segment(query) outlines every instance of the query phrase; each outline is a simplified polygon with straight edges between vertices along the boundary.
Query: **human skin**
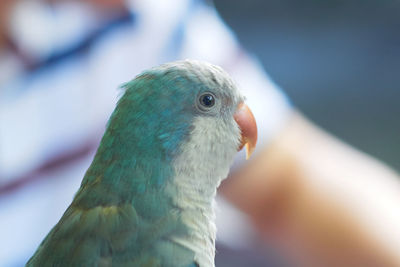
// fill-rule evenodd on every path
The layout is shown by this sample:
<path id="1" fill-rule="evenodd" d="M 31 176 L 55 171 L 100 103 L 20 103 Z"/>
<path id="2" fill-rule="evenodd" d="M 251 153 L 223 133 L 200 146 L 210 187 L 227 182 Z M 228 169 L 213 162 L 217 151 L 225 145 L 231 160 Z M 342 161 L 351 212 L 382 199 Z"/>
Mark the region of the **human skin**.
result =
<path id="1" fill-rule="evenodd" d="M 6 38 L 9 25 L 10 18 L 11 9 L 13 6 L 17 1 L 18 0 L 3 0 L 1 1 L 0 2 L 0 55 L 6 48 L 6 44 L 7 40 Z"/>
<path id="2" fill-rule="evenodd" d="M 263 238 L 276 245 L 297 266 L 400 266 L 399 249 L 393 240 L 400 237 L 400 228 L 395 226 L 400 220 L 400 211 L 394 207 L 400 207 L 400 180 L 398 174 L 376 160 L 352 148 L 318 128 L 294 110 L 292 117 L 276 138 L 245 166 L 231 175 L 222 186 L 220 192 L 229 200 L 248 215 Z M 374 204 L 382 202 L 381 206 Z M 384 232 L 389 233 L 385 237 Z"/>

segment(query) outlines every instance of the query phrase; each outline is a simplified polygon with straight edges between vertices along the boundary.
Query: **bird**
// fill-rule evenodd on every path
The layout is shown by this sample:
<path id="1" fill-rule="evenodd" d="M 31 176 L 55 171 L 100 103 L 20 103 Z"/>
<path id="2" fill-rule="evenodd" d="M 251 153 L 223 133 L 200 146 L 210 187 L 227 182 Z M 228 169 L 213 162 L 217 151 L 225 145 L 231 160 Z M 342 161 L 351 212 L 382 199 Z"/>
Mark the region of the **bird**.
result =
<path id="1" fill-rule="evenodd" d="M 248 156 L 253 152 L 257 139 L 257 126 L 253 115 L 234 81 L 222 68 L 206 62 L 191 60 L 181 60 L 160 65 L 146 70 L 121 86 L 122 94 L 109 120 L 99 146 L 75 196 L 57 224 L 51 230 L 25 266 L 144 266 L 205 267 L 214 266 L 216 230 L 214 214 L 216 189 L 227 176 L 235 154 L 245 146 Z"/>

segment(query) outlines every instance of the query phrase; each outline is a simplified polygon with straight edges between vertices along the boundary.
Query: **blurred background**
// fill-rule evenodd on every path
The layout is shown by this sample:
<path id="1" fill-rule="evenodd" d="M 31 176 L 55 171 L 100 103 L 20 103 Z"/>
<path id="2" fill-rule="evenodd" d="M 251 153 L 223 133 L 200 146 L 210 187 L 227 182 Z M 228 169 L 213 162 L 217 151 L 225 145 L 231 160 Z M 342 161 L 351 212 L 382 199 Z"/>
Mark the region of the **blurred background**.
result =
<path id="1" fill-rule="evenodd" d="M 0 14 L 0 30 L 6 26 L 6 17 L 10 22 L 11 36 L 0 36 L 4 40 L 0 46 L 0 235 L 3 239 L 0 244 L 0 266 L 22 266 L 44 236 L 60 217 L 78 187 L 104 129 L 104 122 L 113 108 L 118 93 L 114 88 L 145 68 L 177 58 L 178 53 L 175 48 L 182 38 L 182 30 L 172 31 L 172 42 L 166 37 L 166 48 L 158 48 L 157 38 L 163 39 L 162 35 L 156 37 L 131 28 L 131 24 L 141 25 L 141 13 L 157 22 L 143 20 L 147 26 L 168 31 L 168 23 L 156 21 L 163 16 L 172 18 L 180 12 L 163 3 L 156 9 L 150 6 L 153 1 L 128 1 L 133 7 L 124 6 L 124 1 L 89 0 L 85 3 L 95 3 L 98 9 L 94 11 L 86 5 L 77 7 L 72 1 L 53 0 L 49 1 L 4 0 L 0 5 L 7 6 L 19 2 L 11 17 Z M 251 0 L 247 1 L 215 0 L 214 3 L 220 15 L 233 30 L 244 48 L 259 59 L 272 80 L 285 92 L 294 106 L 319 125 L 348 143 L 382 160 L 399 171 L 400 167 L 400 85 L 400 37 L 398 31 L 400 24 L 400 2 L 392 0 L 301 0 Z M 286 266 L 281 256 L 272 247 L 265 249 L 265 244 L 250 248 L 232 248 L 218 243 L 217 266 Z M 1 54 L 4 46 L 19 56 L 17 61 Z M 38 152 L 48 136 L 61 136 L 53 143 L 47 143 L 43 153 Z M 133 67 L 115 71 L 114 67 L 125 61 L 130 61 Z M 39 131 L 43 125 L 57 125 L 45 136 Z M 50 10 L 35 4 L 40 2 L 61 4 Z M 35 77 L 12 80 L 22 73 L 33 73 Z M 181 49 L 185 52 L 179 56 L 196 54 L 202 56 L 200 51 Z M 133 42 L 137 54 L 131 57 L 119 51 L 131 51 Z M 58 118 L 40 109 L 44 107 L 55 109 Z M 20 132 L 17 137 L 5 129 L 11 125 Z M 152 55 L 145 53 L 149 47 L 160 50 L 160 54 Z M 225 49 L 230 53 L 231 37 L 228 33 Z M 101 84 L 86 77 L 103 77 Z M 125 29 L 134 37 L 125 42 Z M 131 15 L 128 8 L 140 11 Z M 103 55 L 103 51 L 111 51 L 111 55 Z M 26 237 L 22 229 L 33 235 Z M 74 100 L 72 110 L 67 104 Z M 83 94 L 81 88 L 91 88 Z M 18 144 L 3 140 L 18 140 Z M 43 194 L 38 188 L 53 194 Z M 59 151 L 71 152 L 60 156 Z M 41 29 L 40 34 L 31 29 Z M 28 148 L 22 152 L 18 147 Z M 13 118 L 24 118 L 17 122 Z M 68 90 L 62 89 L 67 83 Z M 222 55 L 216 59 L 223 61 Z M 48 81 L 43 84 L 40 79 Z"/>
<path id="2" fill-rule="evenodd" d="M 216 7 L 222 16 L 235 32 L 244 46 L 259 57 L 264 67 L 271 77 L 289 96 L 296 107 L 319 125 L 352 145 L 381 159 L 396 169 L 400 170 L 400 38 L 399 30 L 400 24 L 400 2 L 395 0 L 329 0 L 325 1 L 309 0 L 270 0 L 266 1 L 258 0 L 243 1 L 215 0 Z"/>

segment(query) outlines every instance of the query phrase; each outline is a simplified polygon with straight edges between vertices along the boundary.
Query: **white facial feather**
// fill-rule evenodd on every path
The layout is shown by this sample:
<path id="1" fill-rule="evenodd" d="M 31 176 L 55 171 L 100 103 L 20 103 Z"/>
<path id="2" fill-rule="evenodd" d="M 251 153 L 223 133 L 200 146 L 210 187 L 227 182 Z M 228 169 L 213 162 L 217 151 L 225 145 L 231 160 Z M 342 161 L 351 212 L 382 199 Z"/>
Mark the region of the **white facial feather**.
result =
<path id="1" fill-rule="evenodd" d="M 174 185 L 177 189 L 177 194 L 173 197 L 175 205 L 182 209 L 182 221 L 190 228 L 190 238 L 176 238 L 175 241 L 195 251 L 196 255 L 196 261 L 202 266 L 214 266 L 215 246 L 216 229 L 215 225 L 214 202 L 214 198 L 216 194 L 216 189 L 220 183 L 228 174 L 230 166 L 239 144 L 240 136 L 240 130 L 234 120 L 228 121 L 221 121 L 214 117 L 198 117 L 194 123 L 194 127 L 189 141 L 185 143 L 182 149 L 182 153 L 175 159 L 174 166 L 176 175 L 174 181 Z M 212 148 L 210 152 L 209 147 Z"/>

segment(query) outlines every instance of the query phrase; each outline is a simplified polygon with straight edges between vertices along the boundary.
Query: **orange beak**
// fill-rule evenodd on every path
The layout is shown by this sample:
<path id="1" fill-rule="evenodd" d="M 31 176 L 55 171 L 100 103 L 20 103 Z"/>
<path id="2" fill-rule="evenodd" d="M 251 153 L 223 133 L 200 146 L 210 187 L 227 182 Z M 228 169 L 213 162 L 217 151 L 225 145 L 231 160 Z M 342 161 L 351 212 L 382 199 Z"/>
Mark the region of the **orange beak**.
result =
<path id="1" fill-rule="evenodd" d="M 257 127 L 255 119 L 251 111 L 248 106 L 244 103 L 240 103 L 234 115 L 234 118 L 238 125 L 241 131 L 241 143 L 238 149 L 239 152 L 246 145 L 246 159 L 248 159 L 254 150 L 256 145 L 257 139 Z"/>

